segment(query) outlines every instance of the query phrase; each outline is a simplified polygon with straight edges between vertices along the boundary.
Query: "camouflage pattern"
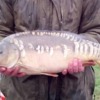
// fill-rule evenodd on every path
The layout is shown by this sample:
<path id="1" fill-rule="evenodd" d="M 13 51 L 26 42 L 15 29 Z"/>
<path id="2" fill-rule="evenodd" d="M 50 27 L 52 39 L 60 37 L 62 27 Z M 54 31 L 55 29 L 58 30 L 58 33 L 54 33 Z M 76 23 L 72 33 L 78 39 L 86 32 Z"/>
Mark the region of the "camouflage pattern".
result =
<path id="1" fill-rule="evenodd" d="M 29 30 L 38 30 L 36 29 L 45 30 L 61 30 L 73 32 L 77 34 L 79 34 L 83 36 L 83 38 L 87 38 L 90 40 L 97 41 L 95 42 L 100 42 L 100 34 L 99 36 L 100 30 L 100 20 L 99 22 L 100 14 L 100 0 L 0 0 L 0 34 L 3 38 L 4 37 L 15 32 L 21 32 Z M 61 75 L 57 78 L 53 78 L 45 76 L 27 76 L 20 78 L 13 77 L 9 77 L 5 76 L 2 80 L 2 82 L 4 89 L 2 87 L 2 90 L 4 90 L 6 97 L 7 95 L 7 100 L 92 100 L 93 93 L 94 89 L 94 83 L 95 85 L 94 78 L 94 73 L 92 68 L 88 67 L 84 72 L 75 74 L 68 74 L 65 76 Z"/>

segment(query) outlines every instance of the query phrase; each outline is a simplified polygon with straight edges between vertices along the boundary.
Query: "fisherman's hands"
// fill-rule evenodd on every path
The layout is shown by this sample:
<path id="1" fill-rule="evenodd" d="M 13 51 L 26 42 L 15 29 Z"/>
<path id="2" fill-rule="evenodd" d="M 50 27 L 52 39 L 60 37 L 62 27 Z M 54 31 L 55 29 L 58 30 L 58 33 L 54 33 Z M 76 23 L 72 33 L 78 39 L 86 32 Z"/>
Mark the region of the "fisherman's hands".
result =
<path id="1" fill-rule="evenodd" d="M 19 72 L 20 68 L 21 67 L 8 68 L 4 67 L 0 67 L 0 73 L 10 76 L 21 77 L 25 76 L 25 73 L 21 73 Z"/>
<path id="2" fill-rule="evenodd" d="M 86 66 L 94 66 L 95 64 L 95 62 L 91 60 L 85 63 L 82 62 L 82 60 L 76 58 L 74 59 L 70 62 L 69 61 L 68 68 L 64 70 L 63 70 L 62 74 L 65 75 L 68 73 L 73 74 L 74 73 L 83 72 Z"/>

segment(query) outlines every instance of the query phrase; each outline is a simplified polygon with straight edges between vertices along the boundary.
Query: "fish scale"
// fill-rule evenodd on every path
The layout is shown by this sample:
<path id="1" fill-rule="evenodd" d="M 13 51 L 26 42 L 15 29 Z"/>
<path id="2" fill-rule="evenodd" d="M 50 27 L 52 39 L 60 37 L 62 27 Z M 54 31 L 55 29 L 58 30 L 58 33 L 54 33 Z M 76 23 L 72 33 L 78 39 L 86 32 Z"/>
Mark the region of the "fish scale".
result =
<path id="1" fill-rule="evenodd" d="M 58 42 L 61 43 L 63 42 L 61 40 L 60 42 L 60 38 L 64 38 L 64 41 L 65 39 L 68 40 L 73 41 L 74 43 L 75 46 L 76 45 L 75 47 L 77 47 L 77 45 L 75 43 L 75 41 L 79 43 L 80 44 L 79 48 L 80 49 L 74 52 L 80 52 L 81 55 L 83 51 L 84 54 L 84 50 L 83 49 L 85 48 L 83 44 L 87 44 L 88 50 L 89 50 L 91 54 L 89 55 L 93 55 L 93 47 L 92 49 L 93 46 L 98 47 L 100 48 L 100 45 L 97 43 L 91 42 L 92 41 L 82 39 L 81 36 L 75 35 L 71 33 L 69 35 L 69 31 L 66 35 L 66 32 L 62 31 L 63 32 L 53 31 L 55 32 L 45 31 L 35 31 L 31 32 L 24 32 L 20 33 L 20 35 L 18 35 L 16 34 L 18 38 L 22 36 L 21 40 L 22 40 L 25 41 L 26 40 L 27 43 L 29 40 L 34 40 L 33 39 L 33 36 L 30 36 L 32 35 L 36 36 L 34 37 L 36 41 L 36 38 L 37 40 L 40 35 L 41 39 L 39 46 L 40 45 L 45 45 L 40 43 L 44 43 L 43 40 L 45 40 L 46 42 L 48 38 L 46 39 L 47 38 L 44 39 L 44 37 L 47 37 L 43 35 L 55 36 L 54 37 L 54 40 L 52 36 L 52 43 L 47 44 L 47 45 L 51 45 L 55 43 L 55 38 L 57 38 L 59 36 L 59 39 L 56 40 L 57 42 L 58 44 Z M 26 37 L 26 36 L 27 34 L 27 37 L 26 39 L 25 37 L 25 40 L 23 40 L 24 38 L 23 37 L 25 36 Z M 36 44 L 39 45 L 35 42 L 36 43 L 32 43 L 32 41 L 31 42 L 32 45 Z M 71 46 L 73 44 L 73 43 L 72 42 Z M 30 33 L 32 34 L 30 35 L 29 36 Z M 42 35 L 43 37 L 43 38 L 42 40 Z M 89 44 L 86 43 L 88 43 L 89 41 Z M 65 44 L 65 40 L 64 42 Z M 90 47 L 90 51 L 89 49 Z"/>
<path id="2" fill-rule="evenodd" d="M 0 43 L 0 51 L 5 52 L 2 54 L 1 52 L 0 57 L 0 62 L 1 66 L 13 67 L 16 66 L 21 66 L 21 68 L 20 72 L 25 72 L 29 75 L 40 75 L 40 74 L 52 76 L 50 73 L 58 73 L 63 71 L 63 70 L 68 68 L 68 62 L 69 62 L 74 58 L 78 58 L 82 60 L 83 62 L 87 62 L 88 60 L 92 60 L 99 64 L 100 64 L 100 44 L 82 38 L 82 36 L 68 32 L 62 31 L 49 31 L 37 30 L 35 31 L 30 31 L 17 33 L 9 36 L 3 39 Z"/>

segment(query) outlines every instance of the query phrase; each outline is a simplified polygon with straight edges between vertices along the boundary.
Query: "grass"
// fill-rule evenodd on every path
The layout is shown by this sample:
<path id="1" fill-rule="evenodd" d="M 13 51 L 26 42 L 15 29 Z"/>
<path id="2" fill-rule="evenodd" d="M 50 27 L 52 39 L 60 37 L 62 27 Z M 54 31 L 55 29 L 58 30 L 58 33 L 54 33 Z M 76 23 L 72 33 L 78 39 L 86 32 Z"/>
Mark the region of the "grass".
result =
<path id="1" fill-rule="evenodd" d="M 95 68 L 94 66 L 95 72 L 96 81 L 95 88 L 95 100 L 100 100 L 100 67 L 96 66 Z"/>

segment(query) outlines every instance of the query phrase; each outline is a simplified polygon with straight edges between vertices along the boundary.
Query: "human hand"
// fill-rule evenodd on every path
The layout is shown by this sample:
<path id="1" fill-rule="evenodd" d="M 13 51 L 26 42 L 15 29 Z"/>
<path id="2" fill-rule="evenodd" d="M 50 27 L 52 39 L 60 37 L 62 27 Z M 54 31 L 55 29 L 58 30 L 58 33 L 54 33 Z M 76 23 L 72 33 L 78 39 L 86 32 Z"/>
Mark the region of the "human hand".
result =
<path id="1" fill-rule="evenodd" d="M 25 73 L 21 73 L 19 72 L 20 68 L 20 67 L 7 68 L 2 66 L 0 68 L 0 73 L 10 76 L 18 77 L 22 77 L 26 75 Z"/>
<path id="2" fill-rule="evenodd" d="M 70 63 L 69 61 L 68 68 L 62 71 L 62 74 L 65 75 L 68 73 L 73 74 L 74 73 L 83 72 L 86 66 L 94 66 L 95 64 L 95 62 L 91 60 L 83 63 L 82 60 L 78 59 L 73 59 Z"/>

